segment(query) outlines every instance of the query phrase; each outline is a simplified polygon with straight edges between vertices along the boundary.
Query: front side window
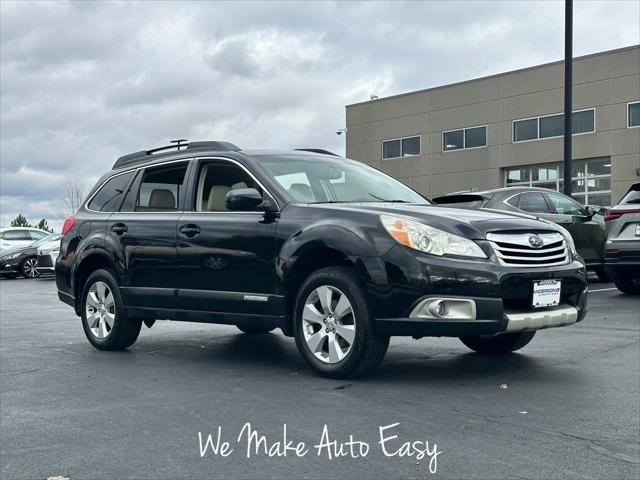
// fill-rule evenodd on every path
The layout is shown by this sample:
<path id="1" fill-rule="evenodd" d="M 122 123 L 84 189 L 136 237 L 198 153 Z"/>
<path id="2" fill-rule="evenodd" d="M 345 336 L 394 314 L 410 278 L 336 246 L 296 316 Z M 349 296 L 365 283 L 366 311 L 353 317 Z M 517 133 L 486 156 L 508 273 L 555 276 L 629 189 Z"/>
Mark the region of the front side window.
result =
<path id="1" fill-rule="evenodd" d="M 429 203 L 426 199 L 400 182 L 373 168 L 361 163 L 343 159 L 331 159 L 314 156 L 287 156 L 266 155 L 260 157 L 260 165 L 296 201 L 305 203 L 346 202 L 399 202 L 423 204 Z"/>
<path id="2" fill-rule="evenodd" d="M 123 197 L 124 192 L 134 172 L 126 172 L 126 173 L 114 176 L 105 183 L 92 198 L 88 205 L 88 209 L 100 212 L 113 212 L 117 210 Z"/>
<path id="3" fill-rule="evenodd" d="M 141 211 L 164 212 L 177 211 L 179 202 L 180 196 L 184 188 L 187 166 L 186 162 L 146 169 L 143 175 L 137 196 L 135 207 L 135 211 Z"/>
<path id="4" fill-rule="evenodd" d="M 632 102 L 628 104 L 628 124 L 627 122 L 629 128 L 634 127 L 640 127 L 640 102 Z"/>
<path id="5" fill-rule="evenodd" d="M 229 192 L 236 189 L 254 188 L 261 192 L 259 185 L 254 181 L 252 177 L 241 168 L 234 164 L 222 161 L 203 164 L 201 168 L 198 177 L 196 193 L 196 211 L 211 212 L 222 212 L 227 211 L 226 204 L 226 197 Z M 289 177 L 287 180 L 290 188 L 297 189 L 303 189 L 307 188 L 302 177 Z"/>
<path id="6" fill-rule="evenodd" d="M 409 156 L 420 155 L 421 151 L 420 138 L 419 136 L 414 136 L 412 137 L 407 137 L 399 139 L 387 140 L 383 141 L 383 147 L 382 158 L 385 159 Z"/>
<path id="7" fill-rule="evenodd" d="M 566 215 L 582 215 L 584 212 L 582 207 L 576 202 L 563 196 L 556 194 L 548 194 L 547 197 L 550 201 L 557 214 Z"/>

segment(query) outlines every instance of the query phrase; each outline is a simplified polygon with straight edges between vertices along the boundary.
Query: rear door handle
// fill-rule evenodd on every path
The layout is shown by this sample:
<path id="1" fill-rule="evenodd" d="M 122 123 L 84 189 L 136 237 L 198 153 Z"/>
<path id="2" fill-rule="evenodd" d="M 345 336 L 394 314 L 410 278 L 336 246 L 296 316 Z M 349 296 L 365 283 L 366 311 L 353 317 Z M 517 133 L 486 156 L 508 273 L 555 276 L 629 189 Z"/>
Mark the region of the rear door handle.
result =
<path id="1" fill-rule="evenodd" d="M 128 228 L 125 224 L 121 223 L 116 223 L 111 227 L 111 231 L 117 234 L 117 235 L 121 235 L 127 232 Z"/>
<path id="2" fill-rule="evenodd" d="M 179 231 L 185 236 L 189 237 L 193 237 L 197 235 L 201 232 L 201 230 L 199 226 L 194 224 L 188 224 L 180 227 Z"/>

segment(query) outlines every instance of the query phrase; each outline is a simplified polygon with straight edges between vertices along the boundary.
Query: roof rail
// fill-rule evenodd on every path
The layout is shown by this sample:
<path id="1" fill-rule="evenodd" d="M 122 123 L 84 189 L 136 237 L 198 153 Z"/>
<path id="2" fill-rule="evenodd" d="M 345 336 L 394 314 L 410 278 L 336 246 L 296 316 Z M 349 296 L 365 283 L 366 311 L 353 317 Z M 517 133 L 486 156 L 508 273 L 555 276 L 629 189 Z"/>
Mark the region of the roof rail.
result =
<path id="1" fill-rule="evenodd" d="M 314 153 L 329 155 L 338 157 L 339 155 L 333 152 L 329 151 L 325 149 L 313 148 L 297 148 L 296 151 L 304 151 Z"/>
<path id="2" fill-rule="evenodd" d="M 190 151 L 197 150 L 232 151 L 240 151 L 241 149 L 232 143 L 224 141 L 196 141 L 194 142 L 182 143 L 154 148 L 155 149 L 143 150 L 119 157 L 113 165 L 112 169 L 116 169 L 140 163 L 147 160 L 152 156 L 170 150 L 180 151 L 185 150 Z"/>

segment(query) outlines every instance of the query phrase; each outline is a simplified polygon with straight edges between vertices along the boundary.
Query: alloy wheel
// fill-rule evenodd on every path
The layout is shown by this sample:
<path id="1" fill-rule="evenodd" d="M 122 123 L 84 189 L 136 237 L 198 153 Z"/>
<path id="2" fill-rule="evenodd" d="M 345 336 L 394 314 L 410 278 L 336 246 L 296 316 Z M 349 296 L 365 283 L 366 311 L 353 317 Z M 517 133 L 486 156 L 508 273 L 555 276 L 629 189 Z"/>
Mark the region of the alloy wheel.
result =
<path id="1" fill-rule="evenodd" d="M 331 364 L 337 363 L 344 359 L 350 351 L 355 340 L 356 324 L 353 308 L 346 295 L 337 288 L 327 285 L 323 285 L 313 290 L 309 295 L 305 303 L 302 315 L 302 328 L 306 344 L 309 349 L 320 361 Z"/>
<path id="2" fill-rule="evenodd" d="M 39 276 L 39 273 L 37 269 L 37 258 L 28 258 L 24 263 L 22 267 L 24 275 L 28 278 L 35 278 Z"/>
<path id="3" fill-rule="evenodd" d="M 115 321 L 115 310 L 116 308 L 114 296 L 107 284 L 101 281 L 96 281 L 89 289 L 86 301 L 86 312 L 85 310 L 87 324 L 92 334 L 99 339 L 105 339 L 113 329 Z"/>

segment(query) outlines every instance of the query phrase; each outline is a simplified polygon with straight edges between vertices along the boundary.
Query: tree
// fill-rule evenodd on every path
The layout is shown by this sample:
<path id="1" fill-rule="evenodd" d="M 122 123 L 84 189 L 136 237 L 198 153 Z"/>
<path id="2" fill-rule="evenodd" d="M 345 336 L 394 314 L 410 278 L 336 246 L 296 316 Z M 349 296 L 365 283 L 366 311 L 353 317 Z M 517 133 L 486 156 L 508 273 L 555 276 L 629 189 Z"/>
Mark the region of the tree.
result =
<path id="1" fill-rule="evenodd" d="M 56 210 L 57 216 L 62 219 L 65 219 L 73 216 L 82 204 L 88 192 L 87 186 L 81 182 L 71 181 L 66 186 L 64 199 L 60 205 Z"/>
<path id="2" fill-rule="evenodd" d="M 15 219 L 11 221 L 10 226 L 13 227 L 29 227 L 31 226 L 25 217 L 20 213 Z"/>
<path id="3" fill-rule="evenodd" d="M 49 227 L 49 226 L 46 219 L 41 219 L 36 226 L 36 228 L 47 231 L 51 233 L 53 233 L 53 229 Z"/>

